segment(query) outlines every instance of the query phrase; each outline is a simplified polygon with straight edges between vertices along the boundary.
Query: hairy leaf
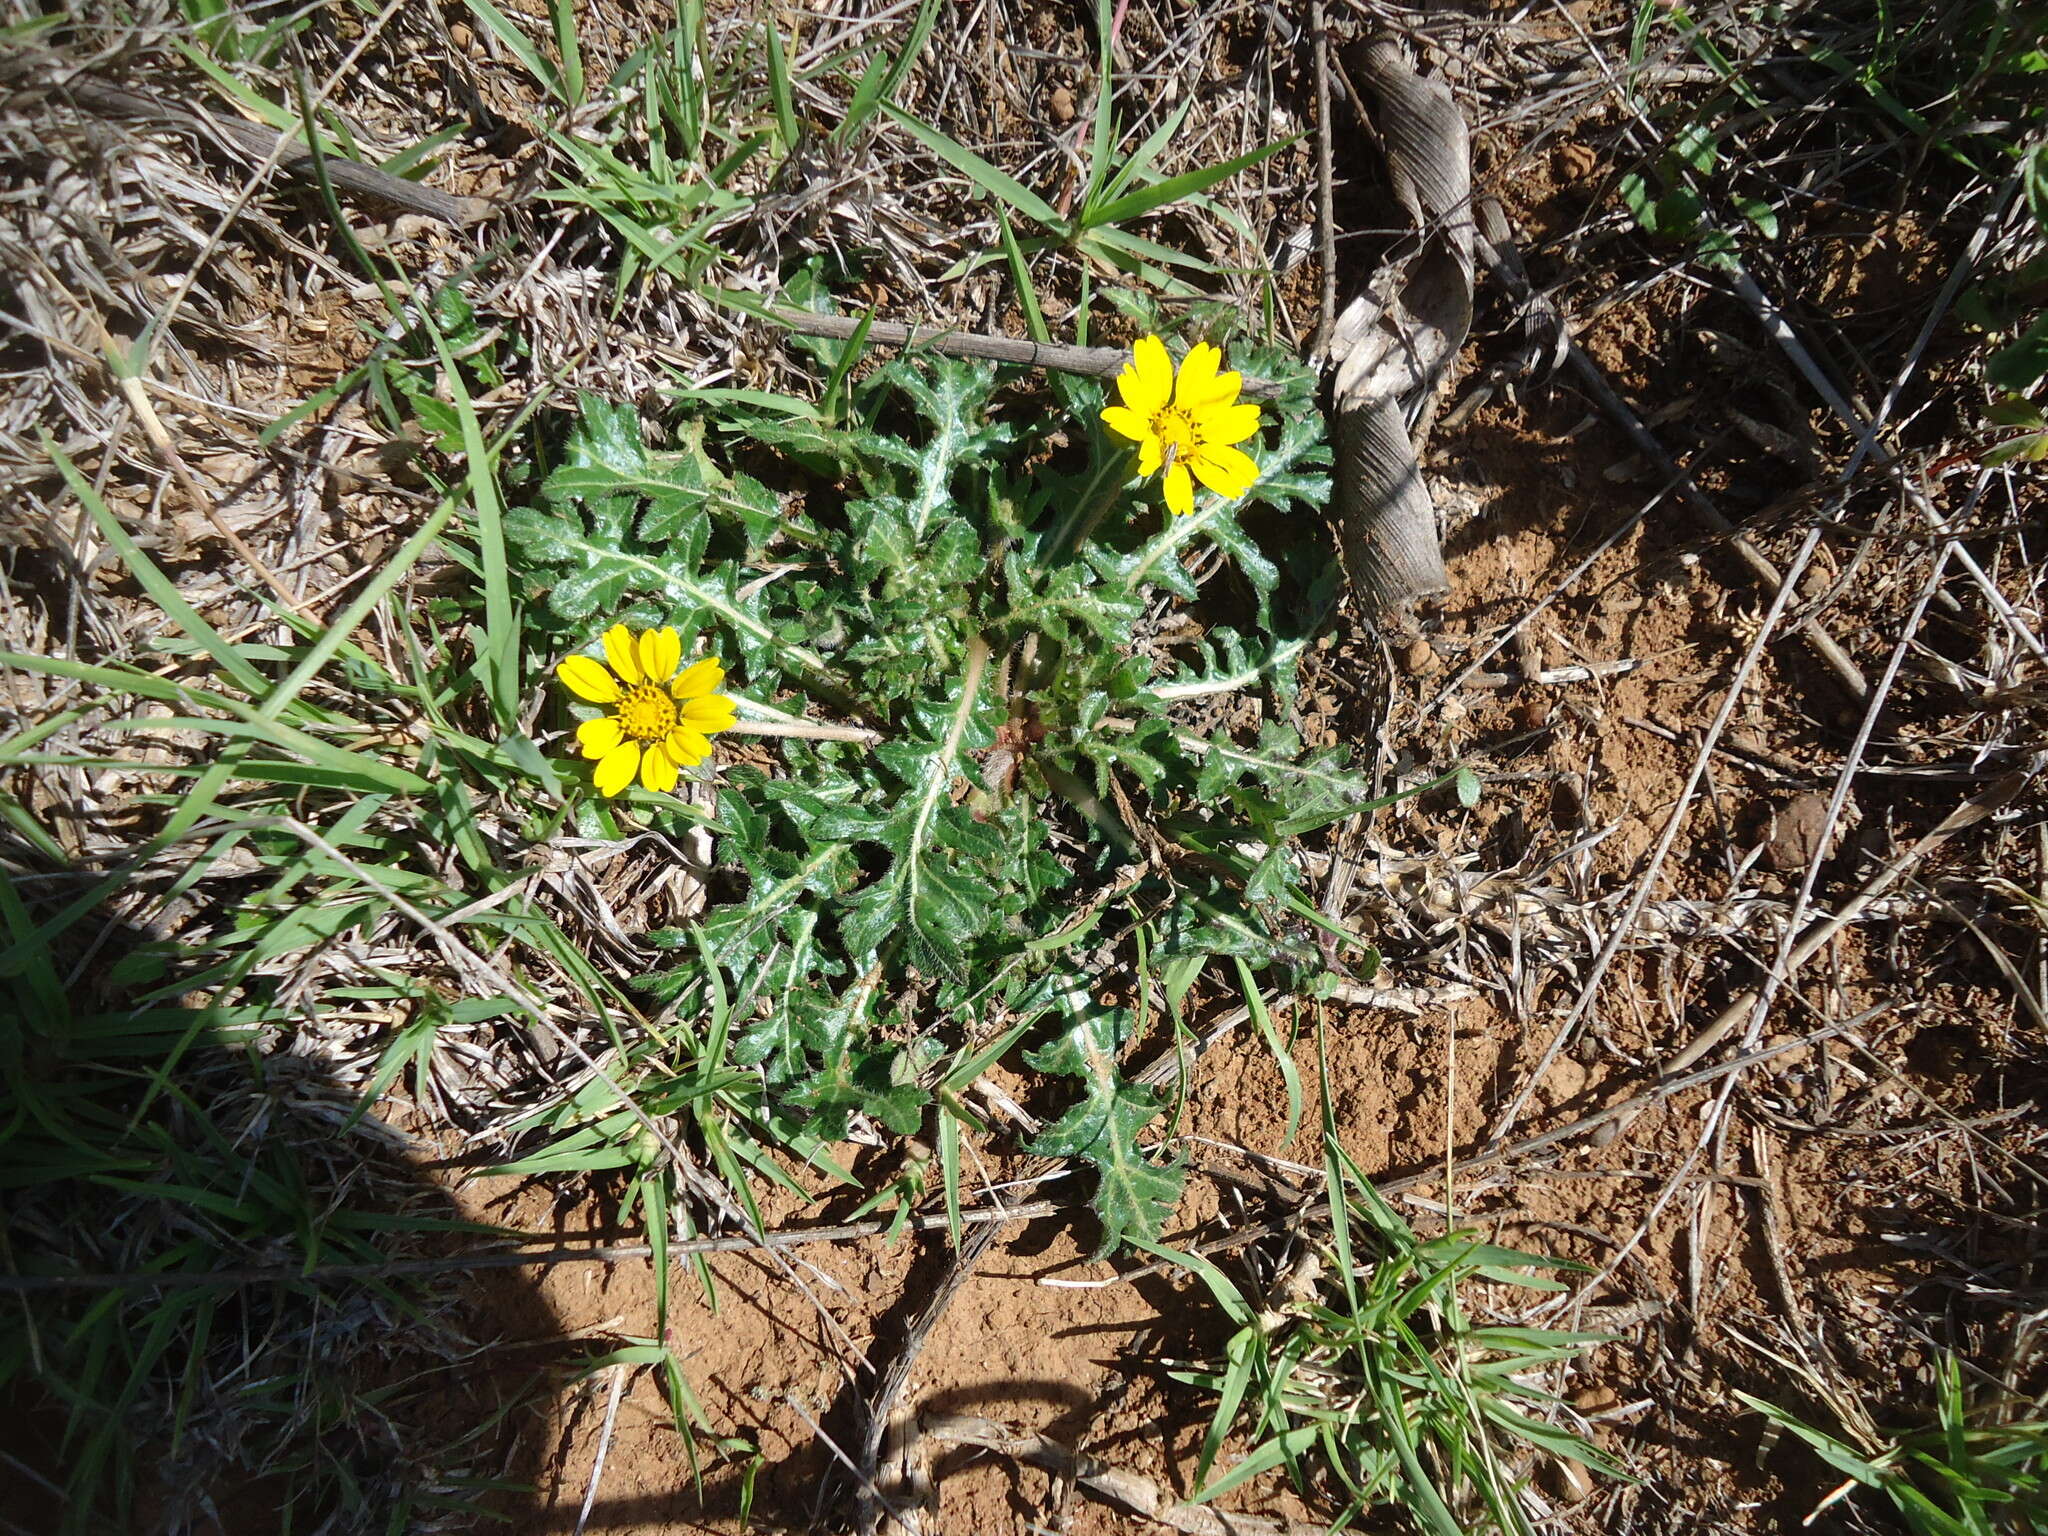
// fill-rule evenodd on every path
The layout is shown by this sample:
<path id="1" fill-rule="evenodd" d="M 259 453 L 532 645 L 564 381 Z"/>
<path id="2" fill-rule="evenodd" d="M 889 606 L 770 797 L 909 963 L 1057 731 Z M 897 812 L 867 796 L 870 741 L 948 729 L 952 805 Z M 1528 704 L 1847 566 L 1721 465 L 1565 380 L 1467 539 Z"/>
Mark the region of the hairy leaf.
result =
<path id="1" fill-rule="evenodd" d="M 1181 1171 L 1154 1163 L 1137 1144 L 1137 1134 L 1162 1112 L 1154 1090 L 1122 1079 L 1117 1056 L 1132 1023 L 1127 1010 L 1101 1007 L 1081 988 L 1067 995 L 1068 1028 L 1049 1044 L 1025 1055 L 1038 1070 L 1081 1078 L 1085 1096 L 1033 1140 L 1030 1149 L 1036 1155 L 1079 1157 L 1094 1165 L 1100 1178 L 1092 1201 L 1103 1230 L 1097 1256 L 1113 1251 L 1129 1235 L 1156 1242 L 1181 1190 Z"/>

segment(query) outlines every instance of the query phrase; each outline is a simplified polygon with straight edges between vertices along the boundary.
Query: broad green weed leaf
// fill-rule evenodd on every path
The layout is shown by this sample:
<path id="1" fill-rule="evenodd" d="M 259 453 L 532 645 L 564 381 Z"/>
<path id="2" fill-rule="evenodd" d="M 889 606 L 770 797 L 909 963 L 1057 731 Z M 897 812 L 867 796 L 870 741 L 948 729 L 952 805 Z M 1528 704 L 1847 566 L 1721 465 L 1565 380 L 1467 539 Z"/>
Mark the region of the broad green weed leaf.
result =
<path id="1" fill-rule="evenodd" d="M 1126 1010 L 1100 1007 L 1083 992 L 1068 999 L 1068 1028 L 1048 1045 L 1025 1054 L 1028 1062 L 1039 1070 L 1081 1079 L 1084 1097 L 1032 1141 L 1034 1155 L 1079 1157 L 1094 1165 L 1100 1178 L 1092 1201 L 1103 1229 L 1097 1256 L 1113 1251 L 1128 1234 L 1156 1243 L 1181 1190 L 1181 1171 L 1157 1164 L 1137 1145 L 1136 1135 L 1163 1112 L 1155 1090 L 1123 1080 L 1117 1058 L 1132 1021 Z"/>

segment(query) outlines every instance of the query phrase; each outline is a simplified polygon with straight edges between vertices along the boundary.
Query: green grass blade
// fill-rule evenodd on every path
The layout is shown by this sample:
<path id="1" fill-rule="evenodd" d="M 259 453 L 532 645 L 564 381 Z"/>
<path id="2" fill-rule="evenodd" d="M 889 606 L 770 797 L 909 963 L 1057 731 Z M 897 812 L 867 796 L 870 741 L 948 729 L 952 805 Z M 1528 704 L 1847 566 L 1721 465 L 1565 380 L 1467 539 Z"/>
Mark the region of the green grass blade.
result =
<path id="1" fill-rule="evenodd" d="M 843 145 L 872 117 L 877 108 L 890 109 L 895 92 L 923 50 L 938 19 L 940 0 L 924 0 L 905 45 L 885 66 L 878 57 L 863 76 L 841 124 L 834 136 Z"/>
<path id="2" fill-rule="evenodd" d="M 42 1019 L 45 1033 L 59 1034 L 70 1014 L 66 992 L 56 972 L 47 946 L 32 943 L 37 930 L 9 879 L 0 874 L 0 917 L 13 944 L 7 954 L 20 957 L 12 966 L 5 957 L 0 957 L 0 974 L 22 979 L 35 1006 L 23 1019 Z M 0 1045 L 8 1044 L 8 1037 L 0 1033 Z"/>
<path id="3" fill-rule="evenodd" d="M 438 328 L 429 328 L 443 365 L 443 378 L 460 421 L 468 472 L 467 481 L 476 515 L 476 532 L 484 579 L 485 615 L 483 641 L 477 647 L 477 669 L 493 715 L 502 729 L 510 729 L 518 714 L 520 633 L 513 601 L 500 503 L 495 478 L 495 455 L 485 442 L 480 421 L 458 365 Z"/>
<path id="4" fill-rule="evenodd" d="M 1124 195 L 1087 214 L 1084 221 L 1089 228 L 1112 225 L 1144 214 L 1186 196 L 1204 191 L 1238 172 L 1255 165 L 1295 143 L 1300 136 L 1295 135 L 1214 166 L 1192 170 Z"/>
<path id="5" fill-rule="evenodd" d="M 1189 294 L 1194 293 L 1165 269 L 1172 266 L 1207 275 L 1221 274 L 1222 269 L 1212 262 L 1120 228 L 1098 226 L 1082 232 L 1075 241 L 1075 249 L 1094 256 L 1106 264 L 1147 281 L 1172 293 Z"/>
<path id="6" fill-rule="evenodd" d="M 1145 173 L 1185 121 L 1194 104 L 1194 98 L 1190 96 L 1129 156 L 1101 190 L 1099 197 L 1091 196 L 1083 205 L 1084 210 L 1112 203 L 1139 177 Z M 1080 219 L 1083 224 L 1094 222 L 1085 210 Z"/>
<path id="7" fill-rule="evenodd" d="M 676 85 L 676 99 L 683 142 L 688 153 L 694 157 L 701 154 L 705 127 L 705 108 L 698 61 L 703 56 L 704 24 L 703 0 L 682 0 L 677 9 L 678 23 L 673 33 L 672 55 Z"/>
<path id="8" fill-rule="evenodd" d="M 884 104 L 882 110 L 920 142 L 992 196 L 1050 229 L 1061 230 L 1066 224 L 1050 204 L 978 155 L 894 105 Z"/>
<path id="9" fill-rule="evenodd" d="M 258 711 L 260 718 L 275 718 L 306 688 L 372 611 L 415 564 L 452 519 L 459 503 L 453 494 L 414 533 L 370 582 L 366 583 L 340 615 L 312 645 L 296 667 L 271 692 Z"/>
<path id="10" fill-rule="evenodd" d="M 942 1101 L 938 1121 L 938 1150 L 944 1207 L 951 1246 L 957 1251 L 960 1247 L 962 1231 L 960 1194 L 960 1122 Z"/>
<path id="11" fill-rule="evenodd" d="M 783 155 L 790 153 L 798 142 L 800 127 L 796 112 L 791 82 L 789 64 L 779 28 L 771 13 L 763 19 L 766 42 L 768 78 L 771 102 L 780 136 L 780 150 Z"/>
<path id="12" fill-rule="evenodd" d="M 549 93 L 565 105 L 572 103 L 561 71 L 542 54 L 516 25 L 489 0 L 464 0 L 470 11 Z"/>
<path id="13" fill-rule="evenodd" d="M 1049 343 L 1052 339 L 1031 281 L 1025 254 L 1019 244 L 1006 209 L 998 204 L 997 211 L 1000 237 L 1015 289 L 1032 339 L 1042 344 Z"/>
<path id="14" fill-rule="evenodd" d="M 1262 1444 L 1212 1483 L 1202 1487 L 1190 1497 L 1193 1503 L 1206 1503 L 1233 1490 L 1247 1481 L 1296 1457 L 1313 1445 L 1320 1434 L 1319 1426 L 1311 1424 L 1291 1429 Z"/>
<path id="15" fill-rule="evenodd" d="M 1282 1077 L 1287 1100 L 1287 1114 L 1282 1146 L 1292 1144 L 1300 1120 L 1303 1098 L 1299 1072 L 1290 1052 L 1280 1037 L 1250 966 L 1240 955 L 1234 959 L 1243 992 L 1257 1029 L 1268 1048 Z"/>
<path id="16" fill-rule="evenodd" d="M 101 728 L 114 731 L 184 729 L 265 744 L 299 755 L 327 772 L 338 786 L 364 792 L 385 790 L 416 794 L 428 791 L 428 781 L 406 770 L 320 741 L 304 732 L 271 721 L 251 720 L 221 721 L 203 716 L 111 720 Z M 244 760 L 243 772 L 260 766 Z"/>
<path id="17" fill-rule="evenodd" d="M 1095 201 L 1104 178 L 1108 175 L 1115 137 L 1114 110 L 1114 54 L 1112 44 L 1115 17 L 1111 0 L 1096 0 L 1096 25 L 1098 44 L 1096 82 L 1097 86 L 1093 109 L 1088 180 L 1082 199 L 1083 206 Z"/>
<path id="18" fill-rule="evenodd" d="M 865 352 L 866 340 L 876 317 L 871 307 L 861 316 L 856 330 L 840 350 L 822 391 L 820 413 L 827 422 L 837 422 L 845 419 L 846 402 L 843 397 L 848 379 L 854 367 Z"/>
<path id="19" fill-rule="evenodd" d="M 549 0 L 548 8 L 559 53 L 562 59 L 561 79 L 565 104 L 573 108 L 583 103 L 585 91 L 584 73 L 576 25 L 574 0 Z"/>

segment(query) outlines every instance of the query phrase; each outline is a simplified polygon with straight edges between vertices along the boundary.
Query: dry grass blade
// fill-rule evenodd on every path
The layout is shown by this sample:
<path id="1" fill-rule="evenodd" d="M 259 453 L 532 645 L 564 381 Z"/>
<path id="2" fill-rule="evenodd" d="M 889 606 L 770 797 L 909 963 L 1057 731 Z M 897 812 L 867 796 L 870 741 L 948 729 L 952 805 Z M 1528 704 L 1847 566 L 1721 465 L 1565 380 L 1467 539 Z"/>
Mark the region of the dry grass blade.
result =
<path id="1" fill-rule="evenodd" d="M 870 344 L 894 348 L 927 350 L 950 356 L 978 358 L 1029 368 L 1046 369 L 1110 380 L 1131 364 L 1130 349 L 1119 347 L 1085 347 L 1028 341 L 1006 336 L 976 334 L 935 327 L 920 327 L 858 317 L 819 314 L 775 305 L 768 314 L 799 334 L 845 340 L 860 338 Z M 1279 388 L 1272 381 L 1248 375 L 1241 381 L 1244 395 L 1270 398 Z"/>
<path id="2" fill-rule="evenodd" d="M 88 112 L 189 130 L 200 143 L 226 143 L 261 164 L 311 185 L 316 179 L 316 162 L 308 152 L 294 148 L 289 137 L 260 125 L 212 114 L 202 114 L 79 74 L 66 79 L 60 88 L 64 95 Z M 382 206 L 461 227 L 489 218 L 497 210 L 487 199 L 457 196 L 350 159 L 328 156 L 324 170 L 338 190 Z"/>

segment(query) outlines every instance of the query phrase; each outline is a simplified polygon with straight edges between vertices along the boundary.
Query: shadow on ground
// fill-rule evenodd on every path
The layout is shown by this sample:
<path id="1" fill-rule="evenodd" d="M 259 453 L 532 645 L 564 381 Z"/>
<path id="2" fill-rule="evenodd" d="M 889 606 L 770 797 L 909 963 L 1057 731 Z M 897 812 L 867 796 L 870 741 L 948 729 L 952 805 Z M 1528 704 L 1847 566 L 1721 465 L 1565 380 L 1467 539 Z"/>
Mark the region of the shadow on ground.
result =
<path id="1" fill-rule="evenodd" d="M 516 1507 L 534 1470 L 520 1461 L 520 1424 L 566 1352 L 544 1302 L 517 1270 L 466 1281 L 459 1255 L 493 1245 L 491 1234 L 462 1219 L 413 1140 L 357 1109 L 363 1084 L 339 1080 L 317 1047 L 317 1027 L 294 1032 L 280 978 L 210 973 L 199 959 L 208 925 L 234 921 L 228 910 L 193 915 L 175 941 L 74 906 L 88 879 L 30 870 L 0 891 L 6 1005 L 0 1019 L 0 1411 L 15 1429 L 0 1446 L 0 1482 L 12 1487 L 0 1529 L 27 1531 L 416 1531 L 473 1526 L 480 1510 Z"/>

